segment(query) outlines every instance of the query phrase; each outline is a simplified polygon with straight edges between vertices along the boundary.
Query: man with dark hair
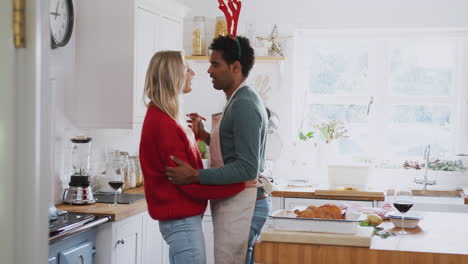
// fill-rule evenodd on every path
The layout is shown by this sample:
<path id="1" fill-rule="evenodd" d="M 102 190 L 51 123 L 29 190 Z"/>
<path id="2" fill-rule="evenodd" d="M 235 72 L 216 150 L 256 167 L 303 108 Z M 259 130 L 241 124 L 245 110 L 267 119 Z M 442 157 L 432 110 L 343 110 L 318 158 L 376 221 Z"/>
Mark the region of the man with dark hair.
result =
<path id="1" fill-rule="evenodd" d="M 248 77 L 249 73 L 252 68 L 255 61 L 254 52 L 253 48 L 250 45 L 250 41 L 246 38 L 241 36 L 237 36 L 235 41 L 229 37 L 224 37 L 220 36 L 220 37 L 214 39 L 210 47 L 211 51 L 221 51 L 221 55 L 224 61 L 229 65 L 233 64 L 235 61 L 239 61 L 242 66 L 242 75 L 246 78 Z"/>
<path id="2" fill-rule="evenodd" d="M 211 168 L 196 170 L 177 158 L 173 158 L 179 167 L 167 168 L 167 175 L 170 181 L 177 184 L 188 184 L 198 182 L 202 184 L 219 185 L 242 182 L 246 182 L 256 179 L 259 173 L 264 171 L 266 139 L 267 133 L 267 115 L 265 107 L 257 93 L 244 83 L 255 61 L 254 52 L 248 40 L 243 37 L 221 36 L 213 40 L 210 47 L 212 51 L 208 72 L 212 79 L 213 87 L 224 92 L 228 100 L 222 115 L 213 115 L 212 130 L 211 134 L 205 131 L 199 115 L 195 113 L 189 115 L 192 129 L 197 139 L 205 142 L 210 145 Z M 259 233 L 267 218 L 270 206 L 270 202 L 262 188 L 247 188 L 240 193 L 227 199 L 212 200 L 210 204 L 213 218 L 215 253 L 215 263 L 254 263 L 253 246 Z M 247 187 L 257 187 L 249 183 Z"/>

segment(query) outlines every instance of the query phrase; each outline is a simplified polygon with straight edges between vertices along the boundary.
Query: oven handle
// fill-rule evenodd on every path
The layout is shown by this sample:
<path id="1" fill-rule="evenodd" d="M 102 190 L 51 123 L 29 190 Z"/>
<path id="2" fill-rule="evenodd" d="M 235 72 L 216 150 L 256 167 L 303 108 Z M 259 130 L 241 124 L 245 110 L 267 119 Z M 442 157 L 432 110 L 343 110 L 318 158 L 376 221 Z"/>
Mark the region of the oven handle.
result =
<path id="1" fill-rule="evenodd" d="M 108 222 L 110 221 L 111 217 L 107 216 L 106 216 L 90 222 L 84 225 L 74 229 L 72 229 L 66 232 L 60 233 L 56 235 L 49 238 L 49 244 L 56 242 L 58 240 L 72 235 L 78 233 L 92 228 Z"/>

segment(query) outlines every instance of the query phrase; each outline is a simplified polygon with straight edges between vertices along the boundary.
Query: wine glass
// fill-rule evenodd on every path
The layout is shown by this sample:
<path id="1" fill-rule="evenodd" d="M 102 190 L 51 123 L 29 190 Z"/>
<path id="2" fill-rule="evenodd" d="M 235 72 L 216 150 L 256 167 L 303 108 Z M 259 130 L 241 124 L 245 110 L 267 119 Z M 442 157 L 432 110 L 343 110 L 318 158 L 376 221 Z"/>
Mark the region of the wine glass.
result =
<path id="1" fill-rule="evenodd" d="M 408 234 L 404 229 L 404 217 L 405 213 L 409 211 L 412 208 L 413 204 L 412 193 L 410 189 L 408 188 L 399 188 L 394 190 L 394 195 L 393 204 L 396 209 L 401 213 L 402 221 L 401 226 L 401 230 L 396 233 L 400 235 L 404 235 Z"/>
<path id="2" fill-rule="evenodd" d="M 108 183 L 111 188 L 114 189 L 114 203 L 108 206 L 117 206 L 117 195 L 118 191 L 124 184 L 124 176 L 123 163 L 119 160 L 115 160 L 115 159 L 111 162 L 111 166 L 108 170 L 110 171 L 109 179 Z"/>

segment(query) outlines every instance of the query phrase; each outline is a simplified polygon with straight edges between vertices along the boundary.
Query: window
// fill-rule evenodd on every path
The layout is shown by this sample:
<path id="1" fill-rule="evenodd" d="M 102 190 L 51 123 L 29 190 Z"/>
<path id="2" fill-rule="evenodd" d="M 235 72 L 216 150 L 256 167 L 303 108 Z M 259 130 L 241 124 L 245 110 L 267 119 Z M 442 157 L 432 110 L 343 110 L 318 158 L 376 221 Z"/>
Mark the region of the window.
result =
<path id="1" fill-rule="evenodd" d="M 302 119 L 298 126 L 303 131 L 314 130 L 314 126 L 321 121 L 333 119 L 343 121 L 349 130 L 349 137 L 337 140 L 340 160 L 350 160 L 421 158 L 425 147 L 430 143 L 433 156 L 446 158 L 454 154 L 463 139 L 460 130 L 463 120 L 463 89 L 467 90 L 466 79 L 460 77 L 468 73 L 468 64 L 462 62 L 468 52 L 467 38 L 468 34 L 460 32 L 411 31 L 399 32 L 389 30 L 376 32 L 350 31 L 335 32 L 325 31 L 301 31 L 296 36 L 296 48 L 297 54 L 295 62 L 297 71 L 295 97 L 302 104 L 297 111 Z"/>

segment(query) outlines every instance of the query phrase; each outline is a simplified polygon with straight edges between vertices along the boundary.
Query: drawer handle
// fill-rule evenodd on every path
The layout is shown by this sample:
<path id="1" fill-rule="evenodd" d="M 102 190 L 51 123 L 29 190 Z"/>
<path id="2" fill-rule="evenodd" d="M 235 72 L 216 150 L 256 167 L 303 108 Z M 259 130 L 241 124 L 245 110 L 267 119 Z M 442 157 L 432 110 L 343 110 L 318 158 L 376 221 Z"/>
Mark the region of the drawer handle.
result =
<path id="1" fill-rule="evenodd" d="M 117 241 L 117 245 L 120 244 L 125 244 L 125 243 L 124 239 L 121 239 Z"/>

